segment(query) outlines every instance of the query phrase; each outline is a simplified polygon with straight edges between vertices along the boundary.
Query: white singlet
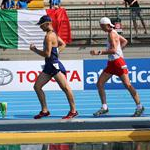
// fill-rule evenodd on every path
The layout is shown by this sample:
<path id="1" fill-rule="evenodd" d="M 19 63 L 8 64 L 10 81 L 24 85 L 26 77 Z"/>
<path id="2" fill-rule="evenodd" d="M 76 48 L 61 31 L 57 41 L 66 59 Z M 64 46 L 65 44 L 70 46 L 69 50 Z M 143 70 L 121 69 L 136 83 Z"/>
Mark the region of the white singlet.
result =
<path id="1" fill-rule="evenodd" d="M 109 54 L 108 56 L 108 60 L 111 61 L 119 58 L 120 57 L 124 58 L 123 57 L 123 54 L 122 49 L 120 43 L 120 41 L 119 41 L 116 52 L 115 54 Z M 111 47 L 109 40 L 109 38 L 107 38 L 107 46 L 106 50 L 109 50 Z M 115 32 L 117 34 L 117 35 L 119 39 L 119 36 L 117 32 L 116 32 L 117 31 L 113 29 L 111 32 Z"/>

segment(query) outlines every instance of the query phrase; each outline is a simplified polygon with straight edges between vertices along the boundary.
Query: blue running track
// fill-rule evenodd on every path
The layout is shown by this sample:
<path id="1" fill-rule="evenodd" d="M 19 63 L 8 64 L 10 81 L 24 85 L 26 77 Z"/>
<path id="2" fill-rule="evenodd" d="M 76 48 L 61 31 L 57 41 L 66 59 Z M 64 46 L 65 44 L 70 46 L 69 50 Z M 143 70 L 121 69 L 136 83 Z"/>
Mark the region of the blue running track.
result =
<path id="1" fill-rule="evenodd" d="M 8 103 L 8 108 L 7 115 L 5 119 L 33 119 L 33 116 L 40 112 L 40 105 L 36 95 L 35 92 L 31 91 L 26 91 L 24 92 L 1 92 L 0 95 L 0 99 L 1 103 L 3 101 Z M 136 107 L 134 102 L 127 90 L 106 90 L 108 106 L 109 106 L 109 114 L 101 117 L 127 117 L 131 116 L 134 112 Z M 101 103 L 99 97 L 99 96 L 96 90 L 88 90 L 86 91 L 74 91 L 75 100 L 77 109 L 79 113 L 78 119 L 79 118 L 94 118 L 92 114 L 96 111 L 101 108 Z M 69 106 L 66 98 L 64 93 L 61 91 L 46 91 L 46 95 L 48 107 L 51 113 L 51 117 L 47 117 L 45 118 L 59 119 L 63 116 L 67 114 L 69 110 Z M 138 90 L 142 104 L 144 105 L 145 109 L 143 116 L 148 117 L 150 116 L 150 91 L 149 89 L 147 90 Z"/>

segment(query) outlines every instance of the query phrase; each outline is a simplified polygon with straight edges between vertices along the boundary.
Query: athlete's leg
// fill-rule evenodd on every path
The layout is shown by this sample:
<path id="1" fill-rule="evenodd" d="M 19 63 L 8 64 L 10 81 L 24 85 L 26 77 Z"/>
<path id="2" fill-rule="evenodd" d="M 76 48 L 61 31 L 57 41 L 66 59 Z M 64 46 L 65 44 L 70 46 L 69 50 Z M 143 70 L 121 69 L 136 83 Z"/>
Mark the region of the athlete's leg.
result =
<path id="1" fill-rule="evenodd" d="M 64 91 L 67 97 L 69 104 L 70 108 L 70 112 L 75 113 L 76 111 L 75 104 L 74 100 L 73 93 L 69 85 L 65 76 L 62 72 L 58 72 L 54 77 L 57 82 L 62 90 Z"/>
<path id="2" fill-rule="evenodd" d="M 132 16 L 133 24 L 136 34 L 137 37 L 138 34 L 138 26 L 136 20 L 137 14 L 137 10 L 133 10 L 132 12 Z"/>
<path id="3" fill-rule="evenodd" d="M 137 105 L 141 103 L 140 102 L 139 96 L 137 92 L 133 86 L 131 85 L 130 80 L 128 74 L 122 74 L 124 75 L 120 76 L 120 78 L 125 86 L 127 88 L 134 100 Z"/>
<path id="4" fill-rule="evenodd" d="M 112 75 L 105 72 L 101 72 L 103 73 L 101 74 L 97 83 L 97 86 L 98 90 L 102 105 L 101 109 L 97 111 L 94 113 L 92 114 L 96 117 L 98 117 L 102 115 L 103 114 L 109 113 L 107 112 L 109 111 L 108 108 L 106 100 L 106 94 L 104 89 L 104 85 L 107 81 L 110 77 L 111 78 Z"/>
<path id="5" fill-rule="evenodd" d="M 135 28 L 136 35 L 138 35 L 138 28 L 136 20 L 133 20 L 134 30 Z"/>
<path id="6" fill-rule="evenodd" d="M 144 33 L 147 34 L 147 29 L 144 21 L 139 11 L 138 15 L 140 19 L 142 24 L 145 31 Z"/>
<path id="7" fill-rule="evenodd" d="M 101 99 L 102 104 L 107 104 L 106 99 L 106 94 L 104 88 L 104 84 L 110 79 L 112 75 L 105 72 L 102 72 L 102 73 L 99 78 L 97 83 L 97 87 L 98 89 L 99 95 Z"/>
<path id="8" fill-rule="evenodd" d="M 128 90 L 133 98 L 137 106 L 137 107 L 134 114 L 133 113 L 133 117 L 137 117 L 141 116 L 144 110 L 144 107 L 141 105 L 138 94 L 134 87 L 131 85 L 128 74 L 123 74 L 120 78 L 125 86 Z"/>
<path id="9" fill-rule="evenodd" d="M 47 112 L 48 110 L 45 97 L 44 90 L 43 92 L 42 88 L 51 78 L 51 76 L 47 74 L 46 75 L 43 71 L 38 77 L 37 81 L 35 82 L 34 89 L 37 95 L 41 105 L 42 112 Z"/>

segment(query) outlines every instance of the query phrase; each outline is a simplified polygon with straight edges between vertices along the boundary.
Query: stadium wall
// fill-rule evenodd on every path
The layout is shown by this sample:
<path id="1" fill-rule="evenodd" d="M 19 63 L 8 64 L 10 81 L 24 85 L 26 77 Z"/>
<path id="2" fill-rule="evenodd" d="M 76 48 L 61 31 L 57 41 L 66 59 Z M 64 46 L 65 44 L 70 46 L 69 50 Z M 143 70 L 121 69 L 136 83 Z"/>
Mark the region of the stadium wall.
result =
<path id="1" fill-rule="evenodd" d="M 1 61 L 0 64 L 0 90 L 3 91 L 33 91 L 33 86 L 37 78 L 37 77 L 41 71 L 44 63 L 43 61 Z M 97 89 L 96 86 L 97 81 L 99 76 L 102 72 L 105 67 L 107 62 L 106 59 L 102 60 L 96 60 L 90 59 L 92 60 L 64 60 L 62 61 L 64 65 L 67 69 L 67 74 L 66 76 L 68 81 L 70 85 L 73 90 L 93 90 Z M 150 65 L 144 65 L 146 64 L 150 64 L 150 58 L 144 59 L 126 59 L 127 65 L 128 65 L 129 75 L 131 82 L 134 86 L 135 88 L 140 89 L 149 89 L 150 87 Z M 113 76 L 106 84 L 106 89 L 124 89 L 124 87 L 121 82 L 119 78 L 117 76 Z M 56 83 L 54 79 L 53 79 L 43 88 L 46 90 L 60 90 L 59 86 Z"/>

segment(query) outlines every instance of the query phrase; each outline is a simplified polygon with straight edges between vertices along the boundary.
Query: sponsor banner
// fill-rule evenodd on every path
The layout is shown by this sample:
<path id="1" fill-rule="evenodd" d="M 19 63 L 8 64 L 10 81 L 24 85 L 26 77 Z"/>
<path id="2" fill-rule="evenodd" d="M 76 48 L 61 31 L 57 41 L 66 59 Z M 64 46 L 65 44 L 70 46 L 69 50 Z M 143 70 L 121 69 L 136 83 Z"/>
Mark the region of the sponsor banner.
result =
<path id="1" fill-rule="evenodd" d="M 126 59 L 126 62 L 128 67 L 129 73 L 129 77 L 132 84 L 135 88 L 140 89 L 149 89 L 150 87 L 150 59 L 146 58 L 142 59 Z M 84 89 L 97 89 L 96 84 L 100 75 L 107 64 L 107 60 L 85 60 L 84 63 Z M 105 85 L 106 89 L 123 89 L 124 87 L 124 86 L 119 78 L 120 77 L 118 77 L 114 75 L 111 79 L 109 79 Z"/>
<path id="2" fill-rule="evenodd" d="M 42 70 L 42 66 L 44 65 L 44 61 L 1 61 L 0 64 L 0 91 L 29 91 L 33 90 L 33 86 L 39 74 Z M 62 61 L 67 71 L 67 75 L 66 76 L 70 86 L 71 86 L 72 90 L 83 90 L 83 61 L 81 60 L 75 60 L 69 61 L 66 60 Z M 53 78 L 47 85 L 45 85 L 43 89 L 46 90 L 60 90 L 59 86 L 58 85 Z"/>

